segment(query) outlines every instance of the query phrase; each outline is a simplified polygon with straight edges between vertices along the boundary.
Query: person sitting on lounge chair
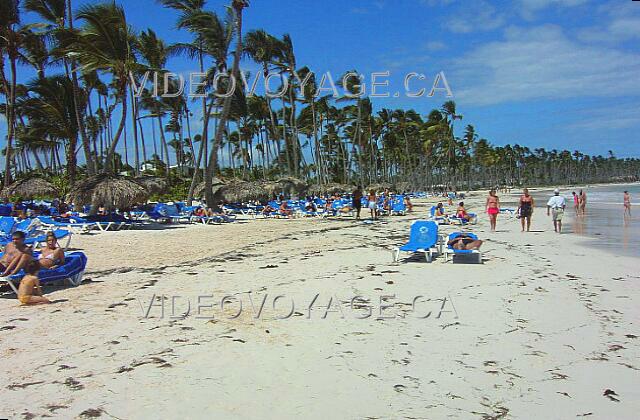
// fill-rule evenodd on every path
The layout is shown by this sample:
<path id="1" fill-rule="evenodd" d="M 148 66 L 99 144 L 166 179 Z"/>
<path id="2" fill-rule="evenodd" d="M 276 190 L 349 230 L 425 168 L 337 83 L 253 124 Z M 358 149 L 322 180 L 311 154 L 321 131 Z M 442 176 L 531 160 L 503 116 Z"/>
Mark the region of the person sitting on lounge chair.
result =
<path id="1" fill-rule="evenodd" d="M 288 204 L 286 200 L 282 200 L 279 208 L 280 214 L 284 215 L 290 218 L 293 214 L 293 210 L 292 209 L 288 207 Z"/>
<path id="2" fill-rule="evenodd" d="M 62 248 L 58 246 L 57 238 L 56 238 L 54 233 L 50 231 L 46 236 L 46 247 L 42 250 L 38 261 L 42 268 L 50 269 L 64 264 L 65 260 L 64 252 Z"/>
<path id="3" fill-rule="evenodd" d="M 456 212 L 456 217 L 460 219 L 464 222 L 466 223 L 470 221 L 471 217 L 467 212 L 464 206 L 464 202 L 460 202 Z"/>
<path id="4" fill-rule="evenodd" d="M 442 202 L 439 202 L 436 207 L 435 212 L 435 217 L 442 217 L 446 216 L 446 213 Z"/>
<path id="5" fill-rule="evenodd" d="M 197 217 L 203 217 L 207 216 L 207 209 L 206 211 L 203 207 L 199 207 L 194 211 L 193 215 Z"/>
<path id="6" fill-rule="evenodd" d="M 309 196 L 310 197 L 307 197 L 305 204 L 305 210 L 308 212 L 315 212 L 317 211 L 317 207 L 314 201 L 313 197 Z"/>
<path id="7" fill-rule="evenodd" d="M 18 298 L 22 305 L 29 305 L 48 304 L 52 302 L 42 295 L 42 291 L 38 277 L 38 274 L 41 267 L 37 260 L 31 259 L 28 263 L 25 268 L 26 275 L 21 279 L 18 291 Z"/>
<path id="8" fill-rule="evenodd" d="M 277 209 L 268 204 L 266 204 L 263 209 L 262 212 L 264 216 L 269 215 L 277 211 Z"/>
<path id="9" fill-rule="evenodd" d="M 12 236 L 12 242 L 6 245 L 3 257 L 0 260 L 0 271 L 2 272 L 1 276 L 9 276 L 17 273 L 29 263 L 33 259 L 32 254 L 32 249 L 25 244 L 25 234 L 21 231 L 15 231 Z"/>
<path id="10" fill-rule="evenodd" d="M 413 210 L 413 205 L 409 197 L 410 196 L 404 196 L 404 203 L 407 209 L 407 212 L 412 212 Z"/>
<path id="11" fill-rule="evenodd" d="M 462 234 L 450 240 L 447 245 L 452 247 L 453 249 L 460 250 L 476 250 L 480 248 L 484 241 L 472 238 L 464 234 Z"/>

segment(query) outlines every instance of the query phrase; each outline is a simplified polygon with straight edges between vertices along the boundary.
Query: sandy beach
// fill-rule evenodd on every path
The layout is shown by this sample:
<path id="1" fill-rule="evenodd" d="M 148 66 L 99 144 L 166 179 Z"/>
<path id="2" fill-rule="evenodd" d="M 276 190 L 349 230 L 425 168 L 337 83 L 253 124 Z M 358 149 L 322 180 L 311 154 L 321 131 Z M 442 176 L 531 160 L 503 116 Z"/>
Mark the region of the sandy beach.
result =
<path id="1" fill-rule="evenodd" d="M 585 238 L 571 234 L 556 235 L 544 209 L 536 208 L 531 233 L 521 233 L 518 219 L 501 214 L 495 234 L 488 231 L 486 216 L 469 229 L 483 238 L 483 265 L 445 262 L 442 256 L 430 264 L 418 257 L 393 263 L 391 249 L 407 240 L 411 222 L 427 217 L 432 199 L 419 202 L 412 214 L 366 225 L 350 219 L 248 220 L 221 226 L 182 226 L 73 236 L 72 248 L 84 250 L 90 260 L 84 282 L 79 287 L 44 290 L 57 303 L 44 307 L 20 307 L 15 298 L 0 299 L 0 352 L 2 359 L 0 418 L 248 418 L 453 418 L 634 419 L 640 410 L 640 322 L 638 259 L 585 246 Z M 482 213 L 484 196 L 477 193 L 465 199 L 470 210 Z M 460 229 L 453 226 L 440 226 L 444 234 Z"/>

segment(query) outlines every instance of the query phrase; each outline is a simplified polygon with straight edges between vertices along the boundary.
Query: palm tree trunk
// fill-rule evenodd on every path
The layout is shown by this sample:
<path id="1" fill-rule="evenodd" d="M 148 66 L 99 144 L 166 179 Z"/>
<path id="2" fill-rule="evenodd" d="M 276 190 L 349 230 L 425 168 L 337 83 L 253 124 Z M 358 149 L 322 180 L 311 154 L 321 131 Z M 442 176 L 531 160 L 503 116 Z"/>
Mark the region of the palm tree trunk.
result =
<path id="1" fill-rule="evenodd" d="M 122 91 L 122 112 L 120 122 L 118 128 L 108 149 L 105 161 L 104 169 L 104 173 L 113 173 L 113 168 L 112 161 L 114 157 L 116 147 L 124 129 L 126 121 L 127 111 L 127 90 L 125 85 Z"/>
<path id="2" fill-rule="evenodd" d="M 83 115 L 80 104 L 79 95 L 80 90 L 78 81 L 77 72 L 75 69 L 75 64 L 74 60 L 71 60 L 72 92 L 74 102 L 75 114 L 77 123 L 80 133 L 87 167 L 87 171 L 90 176 L 96 173 L 96 166 L 91 153 L 89 140 L 86 131 Z M 72 0 L 66 0 L 67 6 L 67 20 L 70 30 L 73 31 L 73 19 L 71 3 Z"/>
<path id="3" fill-rule="evenodd" d="M 5 164 L 4 185 L 6 186 L 10 184 L 12 180 L 11 170 L 12 154 L 12 144 L 15 131 L 15 95 L 17 82 L 16 79 L 16 59 L 11 57 L 10 58 L 11 80 L 7 100 L 7 122 L 8 126 L 7 137 L 7 142 L 5 158 Z"/>
<path id="4" fill-rule="evenodd" d="M 212 175 L 218 172 L 218 149 L 222 140 L 222 135 L 225 128 L 229 116 L 232 99 L 232 94 L 224 99 L 222 114 L 217 128 L 213 146 L 209 158 L 209 162 L 206 169 L 205 176 L 205 193 L 208 207 L 213 205 L 212 180 Z M 242 53 L 242 10 L 244 6 L 243 2 L 234 3 L 234 9 L 236 13 L 237 46 L 234 54 L 234 58 L 232 74 L 236 77 L 239 75 L 239 66 Z"/>
<path id="5" fill-rule="evenodd" d="M 137 116 L 137 101 L 133 94 L 133 89 L 130 90 L 131 105 L 131 109 L 133 129 L 134 151 L 134 162 L 135 164 L 134 173 L 137 177 L 139 175 L 140 167 L 139 151 L 138 134 L 137 125 L 138 127 Z"/>

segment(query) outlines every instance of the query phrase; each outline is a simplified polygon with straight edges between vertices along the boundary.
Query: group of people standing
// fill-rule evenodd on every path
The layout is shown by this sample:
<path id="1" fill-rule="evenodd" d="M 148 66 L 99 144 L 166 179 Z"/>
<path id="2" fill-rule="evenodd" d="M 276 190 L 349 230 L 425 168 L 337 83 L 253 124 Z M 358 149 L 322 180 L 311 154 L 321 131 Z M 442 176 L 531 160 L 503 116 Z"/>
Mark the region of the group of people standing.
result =
<path id="1" fill-rule="evenodd" d="M 561 233 L 562 229 L 562 220 L 567 206 L 565 197 L 560 194 L 560 190 L 556 188 L 553 195 L 547 202 L 547 215 L 552 217 L 555 232 Z M 521 221 L 522 231 L 530 231 L 531 221 L 535 206 L 535 200 L 530 194 L 528 189 L 525 187 L 518 203 L 517 214 Z M 495 189 L 490 191 L 486 201 L 485 210 L 489 217 L 491 230 L 493 233 L 496 229 L 497 216 L 500 212 L 500 201 Z M 577 216 L 583 216 L 586 214 L 587 200 L 587 193 L 583 190 L 579 190 L 580 193 L 572 192 L 574 203 L 574 209 Z M 624 214 L 625 218 L 631 217 L 631 199 L 628 191 L 624 191 Z"/>
<path id="2" fill-rule="evenodd" d="M 528 189 L 524 188 L 523 193 L 520 197 L 517 210 L 517 214 L 521 222 L 522 232 L 529 232 L 531 227 L 531 222 L 535 207 L 535 199 L 530 194 Z M 566 205 L 566 199 L 560 195 L 560 190 L 555 188 L 554 194 L 547 203 L 547 215 L 552 217 L 554 225 L 554 231 L 560 234 L 562 227 L 562 221 Z M 489 217 L 491 231 L 495 233 L 497 222 L 497 217 L 500 212 L 500 201 L 495 189 L 490 191 L 485 204 L 485 210 Z M 586 207 L 586 194 L 581 189 L 579 197 L 583 197 L 578 201 L 580 210 L 584 214 Z"/>
<path id="3" fill-rule="evenodd" d="M 580 190 L 578 194 L 573 190 L 572 194 L 574 202 L 574 208 L 576 215 L 585 215 L 586 211 L 587 195 L 583 190 Z"/>

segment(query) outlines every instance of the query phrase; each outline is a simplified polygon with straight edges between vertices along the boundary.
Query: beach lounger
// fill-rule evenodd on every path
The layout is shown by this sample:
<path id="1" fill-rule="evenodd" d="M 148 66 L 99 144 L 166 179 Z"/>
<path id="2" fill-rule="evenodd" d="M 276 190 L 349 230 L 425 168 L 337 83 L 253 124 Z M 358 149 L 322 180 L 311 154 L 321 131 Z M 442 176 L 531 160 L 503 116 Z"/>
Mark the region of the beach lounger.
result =
<path id="1" fill-rule="evenodd" d="M 447 244 L 444 248 L 445 262 L 449 261 L 449 256 L 452 255 L 452 262 L 455 255 L 464 256 L 474 255 L 477 259 L 477 263 L 482 264 L 482 255 L 480 250 L 458 250 Z M 449 235 L 447 243 L 453 239 L 464 234 L 476 240 L 478 239 L 477 235 L 471 233 L 455 232 Z"/>
<path id="2" fill-rule="evenodd" d="M 430 210 L 430 219 L 438 224 L 449 224 L 449 219 L 445 216 L 436 216 L 435 214 L 437 206 L 432 206 Z"/>
<path id="3" fill-rule="evenodd" d="M 72 219 L 63 219 L 68 221 L 63 221 L 59 219 L 57 220 L 50 216 L 38 216 L 38 218 L 44 227 L 49 229 L 62 228 L 70 231 L 77 234 L 86 233 L 90 232 L 94 227 L 96 227 L 94 223 L 86 222 L 79 223 Z"/>
<path id="4" fill-rule="evenodd" d="M 87 262 L 87 258 L 85 254 L 81 252 L 65 253 L 65 263 L 61 266 L 50 269 L 41 269 L 38 275 L 41 284 L 51 283 L 56 281 L 67 280 L 73 286 L 78 286 L 82 281 Z M 0 278 L 0 281 L 6 281 L 15 293 L 18 294 L 17 283 L 18 285 L 20 280 L 26 274 L 22 271 L 10 277 Z"/>
<path id="5" fill-rule="evenodd" d="M 394 262 L 398 261 L 400 252 L 410 252 L 414 253 L 419 252 L 424 253 L 427 262 L 431 262 L 434 256 L 441 253 L 441 242 L 438 233 L 438 225 L 433 221 L 417 221 L 412 224 L 410 234 L 409 242 L 402 246 L 394 249 Z"/>

